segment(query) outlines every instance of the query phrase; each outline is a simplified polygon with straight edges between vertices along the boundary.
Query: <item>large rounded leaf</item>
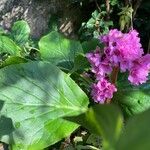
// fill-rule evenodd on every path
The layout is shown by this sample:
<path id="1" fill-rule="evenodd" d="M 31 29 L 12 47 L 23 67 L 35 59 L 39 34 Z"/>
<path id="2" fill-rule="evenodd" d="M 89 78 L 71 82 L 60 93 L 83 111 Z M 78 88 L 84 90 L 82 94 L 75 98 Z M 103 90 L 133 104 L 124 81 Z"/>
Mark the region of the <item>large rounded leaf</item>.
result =
<path id="1" fill-rule="evenodd" d="M 47 60 L 55 64 L 64 68 L 71 69 L 72 69 L 73 65 L 74 59 L 77 54 L 82 52 L 82 47 L 80 43 L 80 42 L 74 40 L 70 40 L 62 36 L 62 35 L 55 31 L 54 31 L 49 34 L 45 36 L 40 40 L 39 45 L 41 56 L 44 60 Z"/>
<path id="2" fill-rule="evenodd" d="M 139 86 L 134 86 L 129 83 L 127 75 L 120 74 L 120 76 L 118 82 L 118 87 L 117 85 L 118 90 L 114 96 L 114 98 L 113 100 L 119 104 L 122 108 L 125 114 L 125 115 L 129 116 L 137 114 L 142 112 L 150 108 L 150 80 L 146 81 L 148 82 Z"/>
<path id="3" fill-rule="evenodd" d="M 14 149 L 21 150 L 37 150 L 42 149 L 57 142 L 58 141 L 67 136 L 77 128 L 77 124 L 72 123 L 67 121 L 63 119 L 63 117 L 70 116 L 78 115 L 83 112 L 86 111 L 88 103 L 88 99 L 86 95 L 70 77 L 54 66 L 49 63 L 39 62 L 33 62 L 31 63 L 12 65 L 4 68 L 0 70 L 0 111 L 1 116 L 0 121 L 0 141 L 6 142 L 12 144 Z"/>

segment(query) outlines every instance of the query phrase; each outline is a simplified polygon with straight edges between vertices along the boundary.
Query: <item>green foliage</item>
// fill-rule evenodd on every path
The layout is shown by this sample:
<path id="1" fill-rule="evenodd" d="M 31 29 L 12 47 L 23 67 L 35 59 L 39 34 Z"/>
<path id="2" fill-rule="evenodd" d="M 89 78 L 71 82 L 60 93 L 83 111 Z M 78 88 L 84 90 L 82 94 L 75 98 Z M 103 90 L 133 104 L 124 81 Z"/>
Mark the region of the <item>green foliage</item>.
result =
<path id="1" fill-rule="evenodd" d="M 96 49 L 97 45 L 98 46 L 102 48 L 103 46 L 104 45 L 100 44 L 100 40 L 98 39 L 94 39 L 96 38 L 89 40 L 88 41 L 84 41 L 82 44 L 82 47 L 85 54 L 91 51 Z"/>
<path id="2" fill-rule="evenodd" d="M 119 28 L 124 31 L 128 31 L 133 21 L 135 26 L 139 29 L 144 41 L 148 40 L 149 36 L 149 24 L 147 12 L 149 13 L 149 1 L 145 0 L 139 8 L 143 12 L 137 12 L 137 16 L 132 20 L 133 11 L 134 5 L 125 7 L 123 2 L 118 0 L 110 0 L 110 11 L 106 10 L 106 1 L 82 0 L 68 0 L 68 4 L 78 5 L 82 8 L 88 4 L 91 4 L 91 12 L 92 14 L 90 18 L 85 18 L 79 31 L 79 39 L 82 41 L 82 45 L 79 41 L 68 39 L 58 32 L 58 20 L 57 16 L 52 16 L 51 19 L 50 33 L 40 39 L 40 41 L 34 41 L 30 36 L 30 28 L 27 22 L 22 20 L 15 22 L 11 29 L 11 33 L 0 28 L 0 116 L 0 141 L 10 144 L 11 150 L 40 150 L 52 145 L 61 140 L 64 141 L 57 144 L 56 149 L 72 150 L 75 149 L 79 150 L 83 149 L 108 150 L 149 150 L 150 131 L 148 126 L 150 122 L 149 116 L 150 114 L 150 104 L 149 100 L 150 94 L 150 79 L 147 83 L 137 87 L 130 84 L 127 80 L 127 76 L 120 74 L 117 83 L 117 91 L 114 96 L 112 101 L 121 108 L 123 115 L 118 107 L 114 105 L 93 105 L 92 101 L 88 109 L 89 100 L 87 94 L 91 100 L 90 94 L 91 88 L 91 83 L 95 79 L 89 70 L 89 64 L 85 56 L 86 53 L 96 49 L 97 45 L 103 52 L 103 46 L 99 41 L 98 37 L 108 32 L 111 27 L 115 28 Z M 62 140 L 68 136 L 71 142 L 65 147 L 61 146 L 67 141 Z M 80 124 L 82 127 L 72 134 L 79 126 Z M 120 19 L 117 19 L 116 14 L 120 15 Z M 123 120 L 124 116 L 126 118 L 130 120 Z M 93 3 L 95 7 L 93 9 Z M 36 61 L 42 59 L 42 61 Z"/>
<path id="3" fill-rule="evenodd" d="M 22 62 L 26 62 L 25 59 L 21 58 L 21 50 L 22 50 L 13 40 L 9 38 L 7 34 L 3 34 L 6 32 L 4 30 L 2 35 L 1 33 L 0 36 L 0 68 L 2 68 L 9 65 L 13 64 L 17 64 Z"/>
<path id="4" fill-rule="evenodd" d="M 78 54 L 83 52 L 82 47 L 79 41 L 71 40 L 68 39 L 63 36 L 57 32 L 55 30 L 47 35 L 41 38 L 41 40 L 39 42 L 39 47 L 42 59 L 45 60 L 50 61 L 52 63 L 65 69 L 67 69 L 71 70 L 73 68 L 74 64 L 74 60 L 75 58 Z"/>
<path id="5" fill-rule="evenodd" d="M 110 5 L 112 5 L 113 6 L 118 4 L 119 2 L 119 0 L 110 0 Z"/>
<path id="6" fill-rule="evenodd" d="M 74 66 L 70 72 L 70 74 L 78 70 L 80 70 L 84 71 L 86 67 L 87 69 L 89 67 L 89 63 L 87 59 L 84 54 L 79 54 L 75 57 L 74 62 Z"/>
<path id="7" fill-rule="evenodd" d="M 131 6 L 127 6 L 122 8 L 120 9 L 122 9 L 120 13 L 117 14 L 120 16 L 119 22 L 120 26 L 120 30 L 122 30 L 123 31 L 126 27 L 127 29 L 132 21 L 132 14 L 133 10 Z"/>
<path id="8" fill-rule="evenodd" d="M 0 65 L 0 69 L 1 68 L 14 64 L 26 63 L 28 61 L 26 59 L 21 57 L 16 56 L 12 56 L 10 57 L 9 57 L 5 60 L 2 61 Z"/>
<path id="9" fill-rule="evenodd" d="M 15 44 L 11 39 L 6 36 L 0 35 L 0 53 L 3 54 L 1 53 L 6 53 L 11 55 L 18 56 L 20 55 L 20 49 L 21 51 L 20 47 Z"/>
<path id="10" fill-rule="evenodd" d="M 115 103 L 119 104 L 123 110 L 124 113 L 126 117 L 128 117 L 142 112 L 150 108 L 150 100 L 149 102 L 150 96 L 150 80 L 146 83 L 139 86 L 134 86 L 129 83 L 127 75 L 120 74 L 119 77 L 117 84 L 118 91 L 117 92 L 114 96 L 113 99 L 114 102 L 115 100 Z"/>
<path id="11" fill-rule="evenodd" d="M 105 20 L 106 16 L 107 15 L 106 10 L 102 10 L 106 7 L 103 5 L 101 5 L 101 9 L 103 9 L 99 12 L 100 11 L 96 10 L 92 13 L 91 18 L 87 21 L 89 22 L 84 22 L 83 21 L 82 26 L 79 32 L 81 35 L 81 39 L 82 39 L 86 40 L 85 39 L 93 38 L 97 38 L 100 36 L 98 35 L 106 34 L 108 31 L 110 26 L 113 26 L 113 22 L 111 21 L 107 21 Z"/>
<path id="12" fill-rule="evenodd" d="M 29 63 L 9 66 L 4 68 L 0 70 L 0 109 L 1 116 L 0 120 L 1 124 L 0 129 L 0 137 L 1 141 L 12 144 L 12 149 L 17 150 L 23 149 L 24 150 L 30 150 L 41 149 L 55 143 L 65 137 L 70 135 L 70 133 L 76 129 L 78 125 L 66 121 L 61 117 L 78 115 L 83 112 L 86 111 L 88 103 L 88 99 L 84 92 L 77 86 L 71 78 L 56 67 L 49 63 L 39 62 L 31 62 Z"/>
<path id="13" fill-rule="evenodd" d="M 102 141 L 101 137 L 95 134 L 90 134 L 88 138 L 87 139 L 86 144 L 89 144 L 94 146 L 98 148 L 101 148 L 102 146 Z"/>
<path id="14" fill-rule="evenodd" d="M 150 131 L 149 127 L 150 119 L 149 117 L 150 113 L 150 109 L 141 114 L 135 116 L 129 119 L 124 129 L 122 128 L 123 122 L 122 116 L 119 110 L 113 105 L 98 105 L 90 108 L 84 113 L 78 116 L 68 118 L 66 119 L 77 123 L 81 125 L 82 125 L 91 131 L 91 133 L 95 133 L 103 138 L 103 142 L 102 140 L 104 150 L 140 150 L 144 149 L 145 150 L 149 150 L 150 145 L 149 141 L 150 135 Z"/>
<path id="15" fill-rule="evenodd" d="M 73 117 L 67 118 L 68 120 L 73 121 L 85 127 L 91 132 L 103 137 L 103 148 L 106 150 L 113 150 L 118 139 L 121 133 L 123 122 L 123 120 L 121 114 L 119 110 L 116 106 L 110 105 L 99 105 L 99 104 L 89 108 L 87 112 L 76 117 Z"/>
<path id="16" fill-rule="evenodd" d="M 7 58 L 5 57 L 4 58 L 1 56 L 6 56 L 13 57 L 12 59 L 14 59 L 14 56 L 18 56 L 26 58 L 33 60 L 34 59 L 40 59 L 39 55 L 37 55 L 38 51 L 35 45 L 36 42 L 31 39 L 30 36 L 30 28 L 27 22 L 23 20 L 22 20 L 14 23 L 11 29 L 11 32 L 5 31 L 2 27 L 0 30 L 0 53 L 1 61 L 5 60 Z M 17 61 L 13 61 L 13 63 L 16 62 L 17 64 Z M 32 53 L 33 51 L 34 48 L 34 54 Z M 4 65 L 3 66 L 4 68 Z"/>
<path id="17" fill-rule="evenodd" d="M 5 30 L 1 27 L 0 28 L 0 35 L 5 35 L 6 34 Z"/>
<path id="18" fill-rule="evenodd" d="M 121 136 L 117 144 L 117 146 L 116 150 L 149 150 L 150 146 L 150 141 L 149 143 L 150 135 L 150 130 L 149 126 L 150 122 L 150 109 L 143 113 L 135 116 L 129 119 L 126 125 L 124 132 Z"/>
<path id="19" fill-rule="evenodd" d="M 36 48 L 34 47 L 30 47 L 30 41 L 29 36 L 30 32 L 28 24 L 24 21 L 19 21 L 14 24 L 10 33 L 4 34 L 6 32 L 1 32 L 0 38 L 1 38 L 0 44 L 1 48 L 1 61 L 0 68 L 5 68 L 0 70 L 0 74 L 1 78 L 0 82 L 1 86 L 0 95 L 1 102 L 0 103 L 0 113 L 1 115 L 0 120 L 1 124 L 0 129 L 0 140 L 6 143 L 10 143 L 11 149 L 18 150 L 22 149 L 24 150 L 41 149 L 53 144 L 70 135 L 79 125 L 65 121 L 62 117 L 76 115 L 86 110 L 88 103 L 88 99 L 79 87 L 72 81 L 70 77 L 62 72 L 56 67 L 48 63 L 41 62 L 29 63 L 27 59 L 40 58 L 40 56 L 35 56 L 40 54 Z M 43 37 L 39 42 L 40 48 L 44 46 L 44 51 L 41 55 L 45 54 L 49 54 L 48 59 L 43 58 L 52 62 L 53 59 L 56 63 L 55 64 L 64 68 L 69 69 L 74 72 L 81 69 L 82 70 L 88 63 L 82 51 L 82 46 L 79 41 L 70 40 L 65 38 L 57 32 L 52 32 L 47 36 Z M 53 58 L 50 55 L 54 53 Z"/>
<path id="20" fill-rule="evenodd" d="M 27 22 L 22 20 L 23 21 L 19 21 L 15 22 L 13 26 L 12 25 L 11 34 L 12 38 L 18 45 L 23 46 L 28 42 L 30 34 L 30 28 Z"/>

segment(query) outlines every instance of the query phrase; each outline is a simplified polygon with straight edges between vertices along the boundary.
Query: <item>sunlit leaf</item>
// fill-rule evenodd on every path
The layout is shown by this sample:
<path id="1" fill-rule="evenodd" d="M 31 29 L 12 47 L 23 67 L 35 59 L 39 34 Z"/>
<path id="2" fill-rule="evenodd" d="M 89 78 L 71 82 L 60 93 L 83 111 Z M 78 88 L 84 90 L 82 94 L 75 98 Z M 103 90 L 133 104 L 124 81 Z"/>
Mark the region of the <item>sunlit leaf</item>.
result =
<path id="1" fill-rule="evenodd" d="M 69 136 L 78 126 L 77 124 L 69 122 L 62 118 L 66 116 L 71 116 L 78 115 L 87 110 L 88 99 L 85 94 L 71 78 L 56 67 L 49 63 L 39 62 L 32 62 L 23 64 L 13 65 L 0 69 L 0 110 L 1 117 L 0 122 L 1 123 L 0 130 L 0 141 L 2 141 L 11 144 L 14 150 L 40 150 L 44 148 L 57 142 L 63 138 Z"/>

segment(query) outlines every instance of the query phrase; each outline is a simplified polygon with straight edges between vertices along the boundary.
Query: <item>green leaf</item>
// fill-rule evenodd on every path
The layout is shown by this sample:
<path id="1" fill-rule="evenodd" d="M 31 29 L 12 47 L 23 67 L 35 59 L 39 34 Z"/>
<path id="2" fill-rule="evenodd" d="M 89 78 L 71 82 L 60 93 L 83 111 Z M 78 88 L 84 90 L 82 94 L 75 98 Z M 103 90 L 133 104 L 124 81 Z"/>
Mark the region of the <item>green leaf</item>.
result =
<path id="1" fill-rule="evenodd" d="M 57 142 L 63 138 L 69 136 L 78 126 L 78 125 L 67 121 L 62 118 L 66 116 L 71 116 L 78 115 L 86 111 L 88 103 L 88 99 L 86 95 L 70 77 L 55 66 L 49 63 L 43 62 L 31 62 L 23 64 L 13 65 L 0 69 L 0 76 L 0 114 L 4 117 L 3 121 L 0 120 L 3 124 L 3 126 L 0 126 L 0 135 L 0 141 L 12 144 L 13 150 L 40 150 L 53 144 Z M 9 126 L 7 123 L 9 120 Z"/>
<path id="2" fill-rule="evenodd" d="M 125 28 L 127 22 L 125 20 L 124 16 L 120 16 L 119 22 L 120 26 L 120 30 L 123 31 Z"/>
<path id="3" fill-rule="evenodd" d="M 150 141 L 149 143 L 150 135 L 150 130 L 149 126 L 150 122 L 150 109 L 142 113 L 130 118 L 127 123 L 125 129 L 118 142 L 116 150 L 149 150 L 150 148 Z"/>
<path id="4" fill-rule="evenodd" d="M 23 21 L 19 21 L 15 22 L 12 28 L 12 37 L 15 42 L 19 45 L 21 46 L 25 45 L 28 41 L 30 34 L 30 28 L 27 22 L 22 20 Z"/>
<path id="5" fill-rule="evenodd" d="M 97 39 L 93 39 L 89 41 L 84 41 L 82 44 L 82 46 L 84 53 L 87 53 L 96 49 L 97 46 L 102 47 L 102 45 L 101 45 L 99 40 Z"/>
<path id="6" fill-rule="evenodd" d="M 93 33 L 93 37 L 96 38 L 98 38 L 100 33 L 98 32 L 100 31 L 95 30 Z"/>
<path id="7" fill-rule="evenodd" d="M 118 0 L 110 0 L 110 4 L 113 6 L 119 3 Z"/>
<path id="8" fill-rule="evenodd" d="M 11 56 L 9 57 L 5 60 L 1 62 L 0 67 L 1 68 L 14 64 L 26 63 L 27 61 L 27 60 L 21 57 L 15 56 Z"/>
<path id="9" fill-rule="evenodd" d="M 95 10 L 92 14 L 92 17 L 95 19 L 99 18 L 99 14 L 101 14 L 97 11 L 99 10 Z"/>
<path id="10" fill-rule="evenodd" d="M 79 70 L 83 70 L 88 67 L 90 66 L 88 61 L 84 54 L 78 54 L 75 58 L 74 62 L 74 66 L 72 70 L 70 71 L 70 75 L 71 74 L 76 71 Z"/>
<path id="11" fill-rule="evenodd" d="M 117 87 L 118 91 L 115 94 L 113 100 L 116 104 L 117 103 L 121 106 L 126 117 L 134 115 L 142 112 L 150 108 L 150 80 L 146 81 L 148 82 L 139 86 L 134 86 L 129 83 L 127 75 L 120 74 L 120 78 L 118 80 Z"/>
<path id="12" fill-rule="evenodd" d="M 92 18 L 90 18 L 86 25 L 86 27 L 90 29 L 94 28 L 96 20 L 95 20 Z"/>
<path id="13" fill-rule="evenodd" d="M 120 135 L 122 129 L 123 121 L 122 116 L 118 108 L 114 105 L 102 105 L 98 104 L 88 109 L 88 111 L 83 114 L 80 115 L 75 117 L 67 117 L 66 119 L 77 123 L 85 127 L 90 131 L 95 134 L 102 136 L 103 140 L 103 145 L 105 150 L 111 150 L 114 148 L 117 141 Z"/>
<path id="14" fill-rule="evenodd" d="M 0 28 L 0 35 L 5 35 L 6 33 L 6 32 L 1 26 Z"/>
<path id="15" fill-rule="evenodd" d="M 105 21 L 105 26 L 113 26 L 113 21 Z"/>
<path id="16" fill-rule="evenodd" d="M 101 148 L 102 146 L 102 140 L 100 136 L 94 134 L 90 134 L 87 140 L 86 139 L 86 144 L 92 145 L 98 148 Z"/>
<path id="17" fill-rule="evenodd" d="M 11 55 L 20 55 L 20 51 L 21 51 L 20 47 L 19 47 L 9 38 L 5 36 L 0 36 L 0 53 L 9 53 Z"/>
<path id="18" fill-rule="evenodd" d="M 49 34 L 45 36 L 40 40 L 39 45 L 41 56 L 44 60 L 47 60 L 51 62 L 56 65 L 60 66 L 66 69 L 72 69 L 74 61 L 75 56 L 79 53 L 82 53 L 82 47 L 80 43 L 80 42 L 74 40 L 70 40 L 62 36 L 62 35 L 55 31 L 54 31 Z"/>

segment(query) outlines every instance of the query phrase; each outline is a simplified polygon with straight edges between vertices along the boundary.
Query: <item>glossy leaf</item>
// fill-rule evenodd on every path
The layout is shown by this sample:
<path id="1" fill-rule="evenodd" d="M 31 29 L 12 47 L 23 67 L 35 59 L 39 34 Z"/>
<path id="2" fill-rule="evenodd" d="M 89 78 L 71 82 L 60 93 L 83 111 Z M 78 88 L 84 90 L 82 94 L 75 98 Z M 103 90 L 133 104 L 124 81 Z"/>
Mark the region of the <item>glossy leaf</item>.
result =
<path id="1" fill-rule="evenodd" d="M 118 142 L 116 150 L 149 150 L 150 148 L 150 141 L 149 143 L 150 135 L 150 130 L 149 126 L 150 122 L 150 108 L 149 110 L 141 114 L 135 116 L 129 119 L 125 127 L 124 133 L 123 133 Z"/>
<path id="2" fill-rule="evenodd" d="M 78 126 L 77 124 L 69 122 L 62 118 L 66 116 L 71 116 L 78 115 L 86 111 L 88 103 L 88 99 L 85 94 L 71 78 L 56 67 L 49 63 L 39 62 L 31 62 L 24 64 L 13 65 L 0 69 L 0 76 L 0 113 L 3 118 L 0 119 L 1 124 L 0 129 L 0 137 L 0 141 L 12 144 L 12 148 L 15 150 L 40 150 L 46 147 L 55 143 L 65 137 L 69 136 Z"/>
<path id="3" fill-rule="evenodd" d="M 13 39 L 17 44 L 22 46 L 23 45 L 27 43 L 30 35 L 30 28 L 27 22 L 22 20 L 23 21 L 19 21 L 15 22 L 12 28 L 12 37 Z"/>
<path id="4" fill-rule="evenodd" d="M 117 87 L 118 91 L 115 94 L 113 100 L 114 102 L 119 104 L 122 108 L 124 112 L 124 113 L 127 117 L 130 116 L 137 114 L 146 110 L 149 108 L 150 108 L 150 80 L 146 81 L 148 82 L 139 86 L 135 86 L 131 85 L 127 78 L 129 77 L 126 75 L 120 74 L 120 76 L 118 80 Z"/>
<path id="5" fill-rule="evenodd" d="M 11 55 L 20 55 L 20 49 L 21 51 L 20 47 L 19 47 L 9 38 L 5 36 L 0 36 L 0 53 L 7 53 Z"/>
<path id="6" fill-rule="evenodd" d="M 57 32 L 55 31 L 54 31 L 49 34 L 45 36 L 40 40 L 39 45 L 41 56 L 44 60 L 47 60 L 57 65 L 67 69 L 72 69 L 74 61 L 75 56 L 79 53 L 82 53 L 82 47 L 79 41 L 70 40 L 66 38 Z"/>
<path id="7" fill-rule="evenodd" d="M 102 105 L 98 104 L 88 109 L 88 111 L 83 114 L 80 115 L 75 117 L 72 117 L 66 118 L 71 121 L 76 122 L 81 125 L 88 129 L 92 133 L 102 136 L 103 140 L 103 145 L 105 150 L 112 150 L 115 146 L 116 142 L 117 142 L 121 132 L 123 123 L 122 115 L 121 114 L 117 107 L 113 105 Z"/>

